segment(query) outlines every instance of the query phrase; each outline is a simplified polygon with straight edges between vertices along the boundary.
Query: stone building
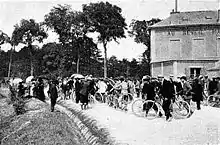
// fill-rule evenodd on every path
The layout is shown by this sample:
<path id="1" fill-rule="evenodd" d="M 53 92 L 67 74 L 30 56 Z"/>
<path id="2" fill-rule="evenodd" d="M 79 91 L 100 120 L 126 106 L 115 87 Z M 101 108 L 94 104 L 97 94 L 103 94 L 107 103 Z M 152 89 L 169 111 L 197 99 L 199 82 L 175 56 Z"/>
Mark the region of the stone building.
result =
<path id="1" fill-rule="evenodd" d="M 151 29 L 151 70 L 152 76 L 163 75 L 168 77 L 171 73 L 175 76 L 184 74 L 187 76 L 206 75 L 208 69 L 214 67 L 216 62 L 220 59 L 220 28 L 219 11 L 192 11 L 190 12 L 171 12 L 170 16 L 162 21 L 150 27 Z"/>

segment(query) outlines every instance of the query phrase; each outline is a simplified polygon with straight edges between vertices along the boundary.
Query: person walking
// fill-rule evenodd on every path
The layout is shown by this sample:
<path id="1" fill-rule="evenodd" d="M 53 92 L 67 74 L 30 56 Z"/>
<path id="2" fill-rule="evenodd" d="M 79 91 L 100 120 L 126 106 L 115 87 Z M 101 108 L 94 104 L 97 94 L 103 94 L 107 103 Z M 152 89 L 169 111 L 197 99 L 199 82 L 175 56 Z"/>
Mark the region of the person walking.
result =
<path id="1" fill-rule="evenodd" d="M 23 84 L 23 80 L 22 82 L 19 82 L 18 89 L 18 96 L 19 98 L 24 97 L 25 93 L 25 89 L 26 89 Z"/>
<path id="2" fill-rule="evenodd" d="M 37 96 L 39 99 L 40 100 L 44 102 L 45 102 L 45 97 L 44 90 L 44 86 L 43 79 L 41 78 L 38 79 L 37 92 Z"/>
<path id="3" fill-rule="evenodd" d="M 182 84 L 183 88 L 183 93 L 182 93 L 184 97 L 184 99 L 190 106 L 190 102 L 192 98 L 192 93 L 191 95 L 192 88 L 190 84 L 187 80 L 186 76 L 182 76 L 181 79 Z"/>
<path id="4" fill-rule="evenodd" d="M 89 96 L 90 86 L 90 81 L 92 81 L 88 78 L 87 78 L 82 82 L 82 86 L 79 93 L 80 93 L 80 97 L 81 109 L 84 110 L 86 109 L 88 105 L 89 100 L 88 96 L 89 98 L 88 94 Z"/>
<path id="5" fill-rule="evenodd" d="M 158 78 L 161 84 L 160 83 L 159 94 L 161 94 L 163 98 L 163 102 L 162 107 L 165 113 L 166 119 L 166 121 L 171 121 L 172 117 L 171 110 L 170 111 L 171 100 L 173 95 L 172 93 L 172 89 L 171 91 L 172 87 L 170 81 L 169 81 L 165 79 L 164 78 L 163 76 L 159 76 Z"/>
<path id="6" fill-rule="evenodd" d="M 82 86 L 81 87 L 81 83 L 79 79 L 80 78 L 75 78 L 75 94 L 76 100 L 75 100 L 77 104 L 79 103 L 80 99 L 80 90 Z"/>
<path id="7" fill-rule="evenodd" d="M 58 92 L 57 87 L 58 83 L 55 79 L 54 81 L 51 81 L 49 85 L 49 88 L 48 93 L 51 100 L 51 112 L 54 112 L 54 107 L 56 103 L 58 96 Z"/>
<path id="8" fill-rule="evenodd" d="M 200 104 L 202 100 L 203 102 L 203 87 L 200 79 L 196 78 L 193 83 L 192 91 L 193 93 L 192 101 L 196 102 L 197 106 L 197 110 L 200 110 L 201 109 Z"/>
<path id="9" fill-rule="evenodd" d="M 149 76 L 145 76 L 143 79 L 144 83 L 142 91 L 143 95 L 147 97 L 145 97 L 146 100 L 150 100 L 154 101 L 155 99 L 155 89 L 153 85 L 152 85 L 150 81 L 150 77 Z M 152 106 L 153 104 L 153 109 L 154 109 L 156 113 L 158 111 L 157 106 L 152 103 L 146 104 L 145 102 L 143 105 L 143 111 L 146 111 L 145 116 L 147 117 L 149 110 Z M 161 115 L 161 112 L 160 113 Z"/>

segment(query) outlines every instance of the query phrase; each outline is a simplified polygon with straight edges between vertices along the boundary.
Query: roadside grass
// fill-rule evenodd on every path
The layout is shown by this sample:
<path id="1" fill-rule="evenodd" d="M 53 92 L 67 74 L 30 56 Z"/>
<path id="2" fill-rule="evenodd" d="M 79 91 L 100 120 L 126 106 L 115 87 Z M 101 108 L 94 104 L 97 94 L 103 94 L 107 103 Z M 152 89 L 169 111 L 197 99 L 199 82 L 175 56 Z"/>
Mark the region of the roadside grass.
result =
<path id="1" fill-rule="evenodd" d="M 58 111 L 50 112 L 50 106 L 47 104 L 35 98 L 19 100 L 13 96 L 2 95 L 1 90 L 0 91 L 0 144 L 9 145 L 27 145 L 31 144 L 40 145 L 46 144 L 47 145 L 88 145 L 83 136 L 82 136 L 80 131 L 72 120 L 64 113 Z"/>
<path id="2" fill-rule="evenodd" d="M 35 99 L 31 99 L 30 103 L 38 102 L 35 104 L 41 104 L 41 107 L 44 106 L 44 107 L 40 109 L 35 105 L 34 107 L 38 109 L 29 108 L 32 111 L 28 111 L 21 115 L 12 116 L 5 118 L 5 122 L 0 124 L 3 128 L 1 132 L 1 136 L 2 144 L 7 145 L 24 145 L 33 144 L 40 145 L 44 144 L 49 145 L 59 145 L 63 144 L 72 145 L 89 145 L 85 141 L 79 130 L 77 128 L 72 120 L 65 114 L 58 111 L 54 112 L 50 112 L 49 106 L 42 105 L 40 101 Z"/>
<path id="3" fill-rule="evenodd" d="M 89 131 L 93 136 L 98 137 L 98 142 L 102 145 L 118 145 L 120 144 L 116 142 L 114 138 L 112 138 L 108 130 L 109 129 L 107 129 L 103 127 L 98 126 L 98 122 L 94 119 L 93 118 L 86 115 L 82 112 L 83 111 L 78 110 L 65 106 L 66 107 L 77 117 L 78 117 L 78 118 L 89 130 Z M 58 103 L 63 106 L 62 103 L 63 102 Z"/>

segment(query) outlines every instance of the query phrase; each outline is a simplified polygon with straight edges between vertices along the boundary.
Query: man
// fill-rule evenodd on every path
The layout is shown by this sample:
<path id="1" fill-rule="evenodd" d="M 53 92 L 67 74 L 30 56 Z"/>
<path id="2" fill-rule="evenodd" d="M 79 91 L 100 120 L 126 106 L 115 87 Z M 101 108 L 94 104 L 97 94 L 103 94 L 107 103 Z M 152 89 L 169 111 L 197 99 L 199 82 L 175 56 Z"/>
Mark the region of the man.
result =
<path id="1" fill-rule="evenodd" d="M 141 97 L 140 96 L 140 82 L 137 78 L 135 81 L 135 91 L 137 95 L 137 98 Z"/>
<path id="2" fill-rule="evenodd" d="M 103 102 L 104 104 L 106 99 L 105 97 L 105 94 L 108 86 L 107 85 L 104 80 L 105 79 L 100 79 L 97 84 L 98 89 L 97 93 L 98 91 L 102 96 L 104 98 L 101 98 Z"/>
<path id="3" fill-rule="evenodd" d="M 58 82 L 54 80 L 55 81 L 51 81 L 50 85 L 49 83 L 49 88 L 48 93 L 51 100 L 51 112 L 54 112 L 54 107 L 56 103 L 58 96 L 58 91 L 56 86 L 58 85 Z"/>
<path id="4" fill-rule="evenodd" d="M 184 97 L 183 99 L 190 105 L 191 105 L 192 93 L 192 88 L 190 84 L 187 80 L 186 76 L 183 76 L 180 78 L 182 83 L 183 88 L 183 92 L 182 93 Z M 191 109 L 190 111 L 190 115 L 193 113 Z"/>
<path id="5" fill-rule="evenodd" d="M 81 87 L 81 83 L 79 79 L 80 78 L 75 78 L 75 96 L 76 100 L 75 100 L 77 104 L 79 103 L 80 99 L 80 90 L 82 86 Z"/>
<path id="6" fill-rule="evenodd" d="M 82 85 L 81 89 L 79 93 L 80 93 L 80 97 L 81 109 L 83 110 L 87 109 L 89 101 L 89 96 L 88 96 L 90 92 L 92 87 L 91 86 L 91 80 L 92 82 L 91 78 L 87 77 L 89 78 L 85 78 L 85 79 L 82 83 Z"/>
<path id="7" fill-rule="evenodd" d="M 172 75 L 171 74 L 169 80 L 170 78 L 169 82 L 170 80 L 171 89 L 170 87 L 171 91 L 171 98 L 174 102 L 175 98 L 175 87 L 174 76 Z"/>
<path id="8" fill-rule="evenodd" d="M 183 76 L 180 78 L 182 83 L 183 89 L 184 100 L 190 105 L 190 102 L 192 98 L 192 93 L 191 95 L 192 88 L 188 81 L 187 80 L 186 76 Z"/>
<path id="9" fill-rule="evenodd" d="M 44 102 L 45 102 L 45 98 L 44 89 L 44 83 L 42 78 L 40 78 L 38 79 L 37 92 L 37 96 L 39 99 L 40 100 Z"/>
<path id="10" fill-rule="evenodd" d="M 166 119 L 167 121 L 171 121 L 172 117 L 171 113 L 170 112 L 170 108 L 172 96 L 173 96 L 171 88 L 172 88 L 172 86 L 170 82 L 171 81 L 169 81 L 165 79 L 164 78 L 163 76 L 159 76 L 158 78 L 160 82 L 159 94 L 161 94 L 163 98 L 163 102 L 162 107 L 165 113 Z"/>
<path id="11" fill-rule="evenodd" d="M 217 90 L 217 83 L 216 78 L 213 77 L 210 81 L 208 87 L 208 95 L 213 95 Z"/>
<path id="12" fill-rule="evenodd" d="M 150 100 L 154 101 L 155 99 L 155 91 L 154 87 L 150 82 L 150 78 L 149 76 L 145 76 L 143 79 L 144 84 L 142 89 L 142 93 L 145 97 L 146 96 L 145 100 Z M 157 113 L 158 109 L 156 105 L 152 104 L 143 104 L 143 110 L 147 111 L 146 112 L 145 116 L 147 116 L 150 108 L 153 106 L 151 105 L 154 105 L 153 108 Z M 161 115 L 161 112 L 160 113 Z"/>
<path id="13" fill-rule="evenodd" d="M 120 80 L 121 83 L 120 83 L 118 87 L 119 87 L 121 91 L 119 92 L 121 92 L 120 96 L 118 100 L 119 104 L 119 107 L 123 107 L 122 104 L 122 99 L 129 99 L 128 96 L 128 90 L 129 88 L 127 80 L 123 77 L 121 77 Z"/>
<path id="14" fill-rule="evenodd" d="M 25 93 L 25 89 L 26 89 L 23 84 L 23 80 L 22 82 L 19 82 L 18 89 L 18 97 L 24 97 Z"/>
<path id="15" fill-rule="evenodd" d="M 200 104 L 203 99 L 203 87 L 201 81 L 202 81 L 201 78 L 196 78 L 193 83 L 193 88 L 192 86 L 193 90 L 192 88 L 193 92 L 193 97 L 192 99 L 195 103 L 196 101 L 197 106 L 197 110 L 200 110 L 201 109 Z"/>

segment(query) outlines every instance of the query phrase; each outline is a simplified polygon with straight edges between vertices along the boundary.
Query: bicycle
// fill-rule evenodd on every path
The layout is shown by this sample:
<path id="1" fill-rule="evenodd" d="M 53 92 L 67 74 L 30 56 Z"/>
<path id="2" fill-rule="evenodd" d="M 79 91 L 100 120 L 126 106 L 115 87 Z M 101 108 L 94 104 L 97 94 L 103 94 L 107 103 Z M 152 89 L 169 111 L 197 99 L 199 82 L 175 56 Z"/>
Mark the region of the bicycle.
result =
<path id="1" fill-rule="evenodd" d="M 119 109 L 125 111 L 129 110 L 128 109 L 127 107 L 129 103 L 130 104 L 133 100 L 133 98 L 132 94 L 129 93 L 125 95 L 121 96 L 121 95 L 118 91 L 113 88 L 114 89 L 110 90 L 106 98 L 107 100 L 107 104 L 111 107 L 116 108 L 114 109 Z"/>
<path id="2" fill-rule="evenodd" d="M 158 97 L 160 96 L 156 94 L 155 100 L 151 100 L 139 99 L 135 100 L 132 104 L 132 111 L 134 114 L 135 115 L 139 117 L 145 117 L 148 119 L 154 119 L 160 115 L 161 114 L 159 113 L 164 114 L 164 111 L 162 107 L 163 101 L 162 97 Z M 185 118 L 189 116 L 190 112 L 190 105 L 185 101 L 183 99 L 179 94 L 175 94 L 175 101 L 171 102 L 170 110 L 171 109 L 172 111 L 170 112 L 173 112 L 173 116 L 175 114 L 181 117 L 183 117 Z M 146 111 L 144 107 L 146 107 L 149 109 L 147 116 L 146 115 Z M 145 106 L 144 105 L 145 103 Z"/>
<path id="3" fill-rule="evenodd" d="M 216 94 L 215 94 L 208 96 L 207 101 L 207 105 L 211 107 L 220 107 L 220 95 Z"/>
<path id="4" fill-rule="evenodd" d="M 98 102 L 103 103 L 106 101 L 105 96 L 106 98 L 106 94 L 103 94 L 99 92 L 96 92 L 94 95 L 95 98 Z"/>

